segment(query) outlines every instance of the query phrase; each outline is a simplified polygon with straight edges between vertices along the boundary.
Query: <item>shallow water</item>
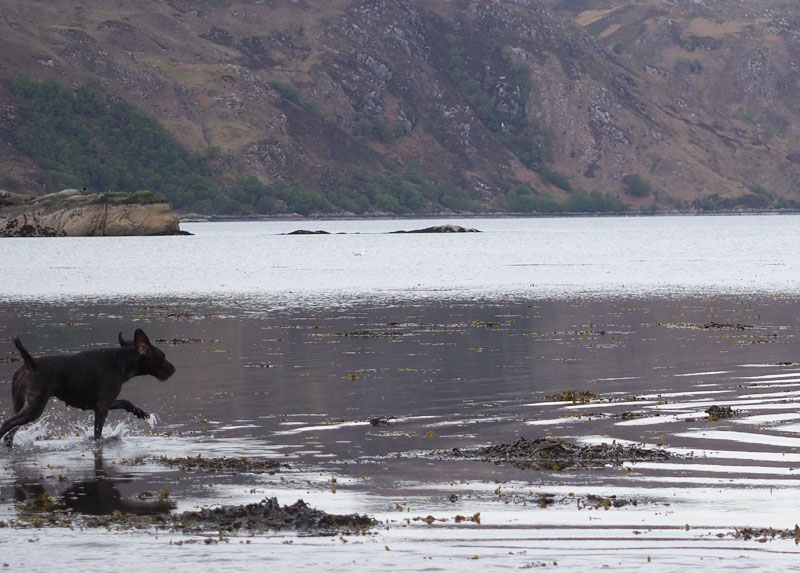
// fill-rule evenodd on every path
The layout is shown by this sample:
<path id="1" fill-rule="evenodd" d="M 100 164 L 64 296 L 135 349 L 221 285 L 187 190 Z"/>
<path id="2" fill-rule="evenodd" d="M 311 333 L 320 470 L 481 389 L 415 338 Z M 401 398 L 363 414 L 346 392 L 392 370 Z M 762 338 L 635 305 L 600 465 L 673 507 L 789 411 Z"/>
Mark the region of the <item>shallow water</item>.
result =
<path id="1" fill-rule="evenodd" d="M 382 522 L 371 536 L 312 537 L 286 532 L 223 539 L 167 532 L 53 528 L 0 528 L 0 561 L 10 569 L 46 570 L 56 561 L 71 569 L 130 570 L 133 554 L 138 566 L 252 571 L 268 565 L 316 570 L 456 570 L 475 565 L 493 570 L 555 565 L 570 570 L 646 567 L 666 571 L 707 566 L 770 571 L 793 567 L 799 551 L 793 540 L 749 541 L 735 538 L 736 527 L 794 528 L 800 444 L 800 368 L 797 364 L 798 293 L 790 287 L 786 267 L 776 264 L 757 294 L 739 292 L 752 275 L 734 277 L 706 290 L 696 283 L 681 296 L 657 275 L 635 293 L 617 297 L 589 282 L 556 298 L 502 276 L 462 289 L 454 276 L 440 277 L 423 265 L 408 279 L 422 285 L 403 299 L 401 289 L 384 291 L 380 270 L 362 277 L 363 296 L 354 296 L 313 255 L 306 264 L 325 280 L 303 289 L 299 283 L 260 292 L 210 286 L 200 297 L 180 290 L 181 271 L 165 280 L 178 297 L 153 290 L 136 297 L 120 272 L 106 283 L 103 269 L 87 271 L 87 287 L 70 287 L 62 300 L 36 285 L 28 298 L 10 288 L 0 308 L 0 340 L 19 335 L 34 354 L 71 351 L 115 343 L 117 332 L 143 327 L 179 369 L 165 384 L 148 377 L 129 381 L 121 395 L 158 416 L 154 426 L 118 411 L 111 414 L 102 443 L 90 441 L 91 416 L 52 401 L 41 421 L 18 432 L 14 450 L 0 452 L 0 522 L 20 519 L 20 499 L 42 492 L 74 498 L 81 512 L 133 511 L 154 503 L 165 490 L 178 511 L 277 497 L 284 505 L 302 499 L 330 513 L 367 513 Z M 673 459 L 589 470 L 540 471 L 468 460 L 443 459 L 436 451 L 511 442 L 520 437 L 559 437 L 580 443 L 633 443 L 668 449 Z M 183 471 L 158 460 L 199 455 L 206 457 L 245 456 L 283 460 L 290 466 L 273 475 Z M 0 416 L 9 416 L 13 345 L 0 350 Z M 570 390 L 591 391 L 600 397 L 585 404 L 552 399 L 553 394 Z M 752 269 L 767 269 L 780 254 L 751 252 Z M 704 411 L 713 405 L 733 407 L 737 415 L 714 422 Z M 626 501 L 623 507 L 593 506 L 590 495 Z M 112 250 L 117 240 L 97 239 L 90 249 Z M 221 237 L 217 249 L 233 240 L 225 228 L 212 227 Z M 710 252 L 705 258 L 734 259 L 734 253 Z M 368 421 L 377 415 L 391 423 L 376 427 Z M 480 513 L 480 523 L 455 519 Z M 724 226 L 725 218 L 707 218 L 708 224 Z M 582 220 L 623 226 L 628 221 Z M 335 231 L 338 222 L 318 224 Z"/>
<path id="2" fill-rule="evenodd" d="M 35 354 L 92 346 L 114 339 L 117 328 L 145 326 L 160 343 L 179 371 L 168 383 L 139 378 L 128 383 L 122 395 L 159 417 L 155 426 L 112 412 L 104 442 L 97 447 L 87 438 L 92 416 L 52 403 L 42 421 L 19 432 L 16 447 L 0 466 L 0 520 L 15 519 L 19 483 L 57 495 L 98 482 L 114 486 L 104 511 L 129 510 L 141 493 L 168 490 L 179 511 L 210 505 L 252 502 L 271 495 L 288 504 L 300 498 L 331 513 L 368 513 L 384 523 L 374 536 L 343 541 L 282 534 L 259 536 L 243 549 L 236 537 L 222 545 L 177 548 L 168 544 L 184 536 L 160 532 L 120 533 L 98 539 L 94 532 L 45 529 L 4 530 L 2 558 L 14 568 L 31 559 L 28 539 L 71 561 L 82 545 L 119 557 L 141 546 L 154 564 L 216 558 L 232 569 L 250 570 L 253 557 L 339 570 L 351 563 L 414 570 L 428 565 L 450 569 L 477 555 L 485 567 L 516 567 L 555 561 L 561 566 L 630 565 L 650 557 L 667 569 L 713 559 L 728 566 L 776 567 L 796 551 L 793 541 L 735 541 L 735 527 L 794 528 L 799 439 L 796 432 L 800 367 L 781 364 L 794 359 L 797 300 L 787 297 L 747 300 L 736 297 L 711 300 L 520 301 L 473 304 L 430 303 L 306 312 L 251 313 L 240 309 L 202 306 L 74 305 L 69 325 L 45 306 L 32 317 L 21 303 L 6 303 L 0 318 L 5 334 L 21 334 Z M 518 437 L 556 436 L 583 443 L 620 441 L 663 447 L 680 456 L 668 462 L 627 464 L 601 470 L 527 471 L 470 460 L 442 460 L 433 451 L 512 441 Z M 272 476 L 189 473 L 157 463 L 158 457 L 262 456 L 284 460 L 292 467 Z M 580 506 L 579 499 L 590 495 L 636 500 L 637 505 L 606 510 Z M 569 389 L 593 391 L 603 399 L 580 405 L 547 398 Z M 704 412 L 710 405 L 732 405 L 736 417 L 712 422 Z M 8 381 L 17 363 L 0 363 L 0 380 Z M 698 327 L 712 322 L 747 325 L 745 329 Z M 480 514 L 480 524 L 454 522 L 455 516 Z M 389 426 L 372 427 L 371 416 L 393 417 Z M 0 390 L 0 411 L 9 414 L 8 390 Z M 545 509 L 538 504 L 542 494 L 553 494 L 557 502 Z M 328 547 L 324 555 L 308 553 L 309 547 Z"/>

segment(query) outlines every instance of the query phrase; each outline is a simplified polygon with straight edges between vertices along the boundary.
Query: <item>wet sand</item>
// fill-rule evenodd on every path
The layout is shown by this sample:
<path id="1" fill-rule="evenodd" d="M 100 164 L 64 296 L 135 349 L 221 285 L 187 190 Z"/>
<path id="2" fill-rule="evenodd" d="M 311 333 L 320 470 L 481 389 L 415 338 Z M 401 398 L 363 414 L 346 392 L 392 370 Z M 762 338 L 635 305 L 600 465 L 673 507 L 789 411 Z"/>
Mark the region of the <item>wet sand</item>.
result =
<path id="1" fill-rule="evenodd" d="M 154 426 L 121 412 L 112 412 L 101 444 L 90 441 L 91 414 L 70 410 L 53 399 L 41 421 L 17 433 L 17 447 L 0 455 L 0 562 L 11 570 L 45 568 L 56 559 L 73 567 L 126 570 L 132 553 L 139 565 L 252 570 L 267 564 L 325 570 L 446 570 L 474 566 L 493 569 L 557 566 L 562 569 L 651 567 L 657 570 L 710 566 L 776 570 L 797 560 L 794 505 L 800 459 L 798 301 L 790 296 L 755 298 L 511 300 L 456 303 L 420 300 L 388 306 L 351 304 L 325 309 L 265 308 L 254 302 L 218 305 L 208 301 L 145 300 L 122 303 L 2 304 L 0 315 L 0 415 L 10 415 L 10 377 L 19 364 L 9 338 L 18 334 L 35 355 L 114 344 L 118 330 L 127 336 L 142 326 L 179 369 L 166 384 L 145 377 L 128 382 L 121 395 L 158 417 Z M 225 532 L 168 527 L 152 517 L 251 503 L 274 497 L 286 506 L 300 499 L 327 513 L 369 515 L 379 524 L 369 531 L 316 535 L 294 530 Z M 670 458 L 550 469 L 521 466 L 479 456 L 451 456 L 448 452 L 512 443 L 520 438 L 561 440 L 578 446 L 617 445 L 665 450 Z M 277 462 L 278 467 L 175 463 L 198 457 L 213 461 Z"/>

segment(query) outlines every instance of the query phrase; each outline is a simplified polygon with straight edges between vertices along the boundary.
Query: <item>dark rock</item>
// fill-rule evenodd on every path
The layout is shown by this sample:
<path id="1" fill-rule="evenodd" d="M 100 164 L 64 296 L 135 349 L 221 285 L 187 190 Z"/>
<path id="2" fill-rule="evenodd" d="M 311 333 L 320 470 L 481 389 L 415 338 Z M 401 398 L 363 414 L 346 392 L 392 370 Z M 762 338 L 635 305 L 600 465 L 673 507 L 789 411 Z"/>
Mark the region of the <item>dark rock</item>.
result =
<path id="1" fill-rule="evenodd" d="M 480 232 L 479 230 L 472 228 L 467 228 L 457 225 L 448 224 L 429 227 L 426 228 L 408 231 L 396 231 L 396 233 L 455 233 L 476 232 Z"/>

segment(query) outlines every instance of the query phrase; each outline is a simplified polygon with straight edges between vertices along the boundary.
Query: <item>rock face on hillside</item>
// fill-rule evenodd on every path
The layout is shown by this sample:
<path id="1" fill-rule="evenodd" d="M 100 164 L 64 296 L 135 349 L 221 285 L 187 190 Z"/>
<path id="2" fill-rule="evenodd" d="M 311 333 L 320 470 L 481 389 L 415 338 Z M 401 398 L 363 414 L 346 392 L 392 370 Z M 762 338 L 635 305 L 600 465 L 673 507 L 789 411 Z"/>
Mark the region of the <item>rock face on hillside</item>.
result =
<path id="1" fill-rule="evenodd" d="M 207 2 L 139 0 L 134 9 L 112 0 L 90 2 L 5 0 L 0 25 L 4 65 L 0 66 L 0 184 L 17 189 L 40 189 L 47 176 L 22 143 L 41 140 L 9 85 L 19 77 L 49 78 L 67 86 L 100 86 L 109 103 L 121 99 L 157 118 L 182 144 L 207 157 L 222 190 L 245 198 L 253 187 L 234 182 L 239 175 L 273 186 L 271 193 L 250 201 L 256 214 L 332 212 L 364 213 L 511 212 L 547 211 L 557 199 L 567 213 L 586 209 L 607 193 L 631 208 L 647 211 L 800 208 L 800 10 L 787 0 L 338 0 Z M 289 188 L 303 190 L 297 205 L 287 199 Z"/>
<path id="2" fill-rule="evenodd" d="M 76 190 L 66 190 L 59 193 L 50 194 L 33 201 L 18 202 L 8 201 L 6 207 L 0 207 L 0 236 L 9 237 L 117 236 L 132 236 L 180 234 L 179 220 L 167 203 L 159 200 L 148 192 L 130 194 L 118 193 L 84 194 Z"/>

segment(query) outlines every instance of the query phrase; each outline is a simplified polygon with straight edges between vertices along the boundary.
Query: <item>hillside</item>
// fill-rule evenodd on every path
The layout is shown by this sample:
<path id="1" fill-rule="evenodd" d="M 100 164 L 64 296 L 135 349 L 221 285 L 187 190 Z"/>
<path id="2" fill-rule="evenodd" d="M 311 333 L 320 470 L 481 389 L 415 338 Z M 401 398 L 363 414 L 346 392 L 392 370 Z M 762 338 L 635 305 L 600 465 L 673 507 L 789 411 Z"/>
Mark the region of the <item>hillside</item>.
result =
<path id="1" fill-rule="evenodd" d="M 6 0 L 0 9 L 0 188 L 41 194 L 66 181 L 72 186 L 118 186 L 111 191 L 135 190 L 145 176 L 151 191 L 165 195 L 178 209 L 233 213 L 414 213 L 452 211 L 561 211 L 734 209 L 797 207 L 800 172 L 799 15 L 791 3 L 774 0 L 633 1 L 599 0 L 351 0 L 151 1 L 124 4 L 108 0 Z M 71 109 L 71 122 L 53 119 L 43 128 L 37 114 L 51 113 L 46 104 L 34 106 L 19 86 L 23 79 L 54 80 L 94 112 L 109 114 L 93 124 Z M 108 180 L 91 176 L 126 154 L 101 134 L 154 141 L 159 131 L 138 118 L 139 132 L 128 126 L 140 111 L 161 123 L 174 142 L 158 140 L 160 163 L 145 143 L 135 145 L 136 177 L 120 171 Z M 181 164 L 181 171 L 152 176 L 159 163 Z M 65 154 L 57 149 L 79 152 L 70 162 L 84 171 L 52 161 Z M 62 147 L 43 151 L 31 142 L 57 139 Z M 95 131 L 70 136 L 90 123 Z"/>

